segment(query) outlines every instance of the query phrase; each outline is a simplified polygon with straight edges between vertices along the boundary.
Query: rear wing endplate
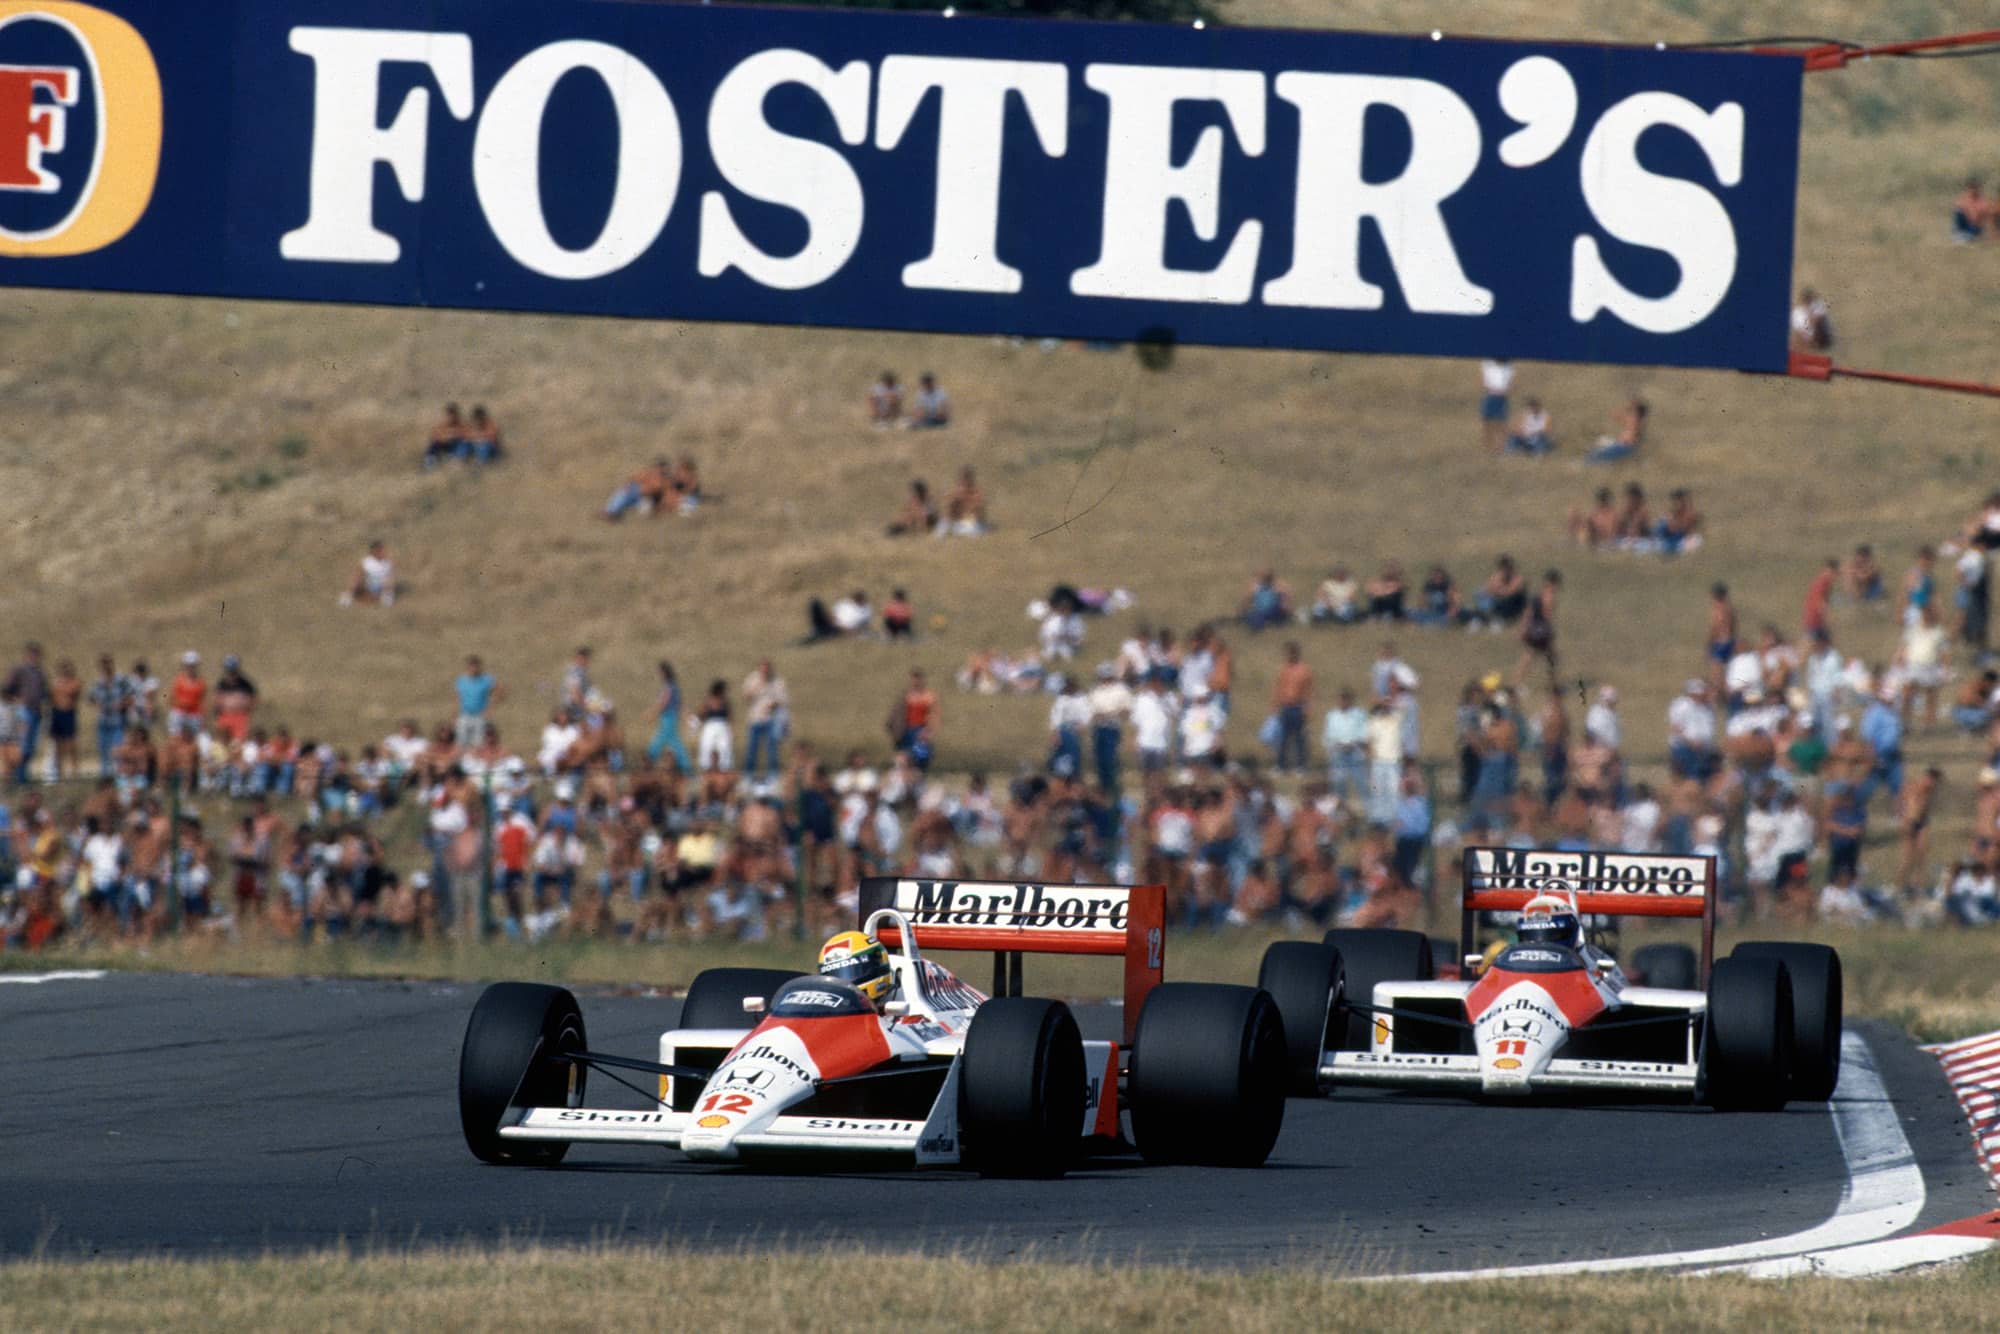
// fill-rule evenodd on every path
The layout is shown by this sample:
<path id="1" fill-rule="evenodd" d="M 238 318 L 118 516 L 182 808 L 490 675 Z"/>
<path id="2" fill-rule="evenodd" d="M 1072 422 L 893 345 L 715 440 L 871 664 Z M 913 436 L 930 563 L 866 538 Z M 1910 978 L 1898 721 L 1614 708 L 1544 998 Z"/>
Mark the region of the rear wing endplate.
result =
<path id="1" fill-rule="evenodd" d="M 1579 912 L 1598 915 L 1697 918 L 1702 920 L 1701 983 L 1705 988 L 1712 963 L 1718 888 L 1714 856 L 1589 851 L 1575 852 L 1469 846 L 1464 852 L 1461 955 L 1473 951 L 1476 913 L 1494 911 L 1518 911 L 1539 893 L 1573 894 Z"/>
<path id="2" fill-rule="evenodd" d="M 919 949 L 993 952 L 995 996 L 1022 995 L 1022 957 L 1028 953 L 1119 956 L 1124 959 L 1125 1040 L 1130 1043 L 1145 996 L 1163 979 L 1165 888 L 1159 885 L 1119 886 L 909 879 L 873 877 L 862 880 L 859 892 L 859 922 L 881 909 L 893 909 L 909 922 Z M 884 925 L 881 932 L 884 945 L 901 946 L 900 933 L 893 925 Z"/>

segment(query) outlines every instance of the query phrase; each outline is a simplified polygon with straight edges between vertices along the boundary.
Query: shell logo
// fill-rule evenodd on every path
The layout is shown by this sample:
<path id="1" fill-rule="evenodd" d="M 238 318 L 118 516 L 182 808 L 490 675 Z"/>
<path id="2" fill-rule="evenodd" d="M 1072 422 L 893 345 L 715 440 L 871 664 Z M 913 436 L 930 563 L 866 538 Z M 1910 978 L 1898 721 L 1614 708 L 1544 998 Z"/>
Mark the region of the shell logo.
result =
<path id="1" fill-rule="evenodd" d="M 703 1129 L 718 1129 L 729 1125 L 729 1118 L 721 1115 L 709 1115 L 701 1118 L 696 1122 L 697 1126 Z"/>
<path id="2" fill-rule="evenodd" d="M 1521 1068 L 1522 1062 L 1514 1057 L 1504 1057 L 1493 1061 L 1494 1068 L 1502 1070 L 1513 1070 Z"/>
<path id="3" fill-rule="evenodd" d="M 0 0 L 0 257 L 63 257 L 101 250 L 125 236 L 146 212 L 158 179 L 164 103 L 158 69 L 149 46 L 128 21 L 102 10 L 68 0 Z"/>
<path id="4" fill-rule="evenodd" d="M 1379 1017 L 1374 1022 L 1373 1038 L 1375 1045 L 1382 1045 L 1390 1042 L 1391 1030 L 1390 1025 L 1386 1019 Z"/>

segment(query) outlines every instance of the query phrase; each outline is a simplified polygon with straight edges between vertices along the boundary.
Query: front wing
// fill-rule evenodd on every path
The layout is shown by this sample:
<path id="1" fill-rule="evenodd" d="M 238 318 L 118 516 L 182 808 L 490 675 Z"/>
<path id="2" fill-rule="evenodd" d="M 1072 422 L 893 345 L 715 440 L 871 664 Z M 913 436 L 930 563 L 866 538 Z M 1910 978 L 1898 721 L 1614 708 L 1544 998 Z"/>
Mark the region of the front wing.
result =
<path id="1" fill-rule="evenodd" d="M 927 1144 L 924 1120 L 870 1120 L 800 1115 L 776 1117 L 764 1130 L 739 1135 L 734 1144 L 744 1150 L 902 1153 L 915 1156 L 919 1162 L 957 1162 L 955 1119 Z M 520 1110 L 514 1123 L 499 1128 L 502 1139 L 654 1145 L 679 1150 L 684 1133 L 694 1119 L 692 1113 L 664 1111 L 536 1108 Z"/>
<path id="2" fill-rule="evenodd" d="M 1476 1055 L 1408 1054 L 1369 1051 L 1327 1053 L 1319 1073 L 1322 1084 L 1460 1088 L 1478 1091 L 1482 1086 L 1480 1058 Z M 1533 1081 L 1534 1090 L 1590 1090 L 1693 1093 L 1697 1085 L 1697 1064 L 1555 1058 Z"/>

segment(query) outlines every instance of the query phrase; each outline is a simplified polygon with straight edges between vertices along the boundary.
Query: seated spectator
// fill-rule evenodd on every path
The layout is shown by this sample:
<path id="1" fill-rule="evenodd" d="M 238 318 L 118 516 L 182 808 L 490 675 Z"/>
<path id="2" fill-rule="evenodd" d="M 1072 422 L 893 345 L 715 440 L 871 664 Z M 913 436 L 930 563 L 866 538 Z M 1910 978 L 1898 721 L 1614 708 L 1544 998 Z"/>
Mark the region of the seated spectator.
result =
<path id="1" fill-rule="evenodd" d="M 1853 554 L 1843 565 L 1841 574 L 1842 586 L 1848 597 L 1858 602 L 1879 600 L 1885 596 L 1882 572 L 1870 545 L 1862 544 L 1856 547 Z"/>
<path id="2" fill-rule="evenodd" d="M 370 543 L 367 552 L 360 561 L 349 589 L 339 599 L 339 606 L 348 607 L 358 602 L 383 606 L 393 605 L 398 592 L 393 561 L 384 542 L 378 539 Z"/>
<path id="3" fill-rule="evenodd" d="M 1475 618 L 1495 630 L 1519 620 L 1526 612 L 1529 594 L 1524 577 L 1518 571 L 1510 555 L 1502 554 L 1497 559 L 1494 569 L 1483 583 L 1475 599 Z"/>
<path id="4" fill-rule="evenodd" d="M 1551 418 L 1538 398 L 1529 398 L 1506 443 L 1506 451 L 1536 456 L 1546 455 L 1552 451 Z"/>
<path id="5" fill-rule="evenodd" d="M 884 370 L 869 392 L 869 419 L 878 430 L 898 425 L 902 416 L 902 393 L 894 373 Z"/>
<path id="6" fill-rule="evenodd" d="M 950 425 L 951 407 L 949 396 L 938 386 L 931 372 L 925 372 L 920 377 L 919 386 L 913 401 L 913 413 L 908 423 L 909 429 L 939 429 Z"/>
<path id="7" fill-rule="evenodd" d="M 1968 678 L 1958 690 L 1951 711 L 1952 721 L 1967 732 L 1982 732 L 1993 719 L 1996 699 L 2000 699 L 2000 672 L 1987 668 L 1976 677 Z"/>
<path id="8" fill-rule="evenodd" d="M 433 468 L 446 459 L 457 457 L 462 458 L 466 450 L 466 428 L 459 405 L 454 402 L 446 405 L 443 418 L 432 428 L 427 446 L 421 460 L 425 468 Z"/>
<path id="9" fill-rule="evenodd" d="M 921 535 L 929 534 L 936 528 L 939 518 L 937 507 L 932 501 L 927 483 L 921 479 L 912 479 L 906 499 L 895 519 L 886 529 L 886 534 L 891 537 Z"/>
<path id="10" fill-rule="evenodd" d="M 1961 531 L 1961 540 L 1967 546 L 1989 552 L 2000 548 L 2000 490 L 1988 494 L 1983 503 L 1980 512 L 1969 520 Z"/>
<path id="11" fill-rule="evenodd" d="M 682 516 L 692 515 L 703 501 L 703 492 L 696 463 L 692 456 L 683 454 L 668 475 L 668 491 L 676 513 Z"/>
<path id="12" fill-rule="evenodd" d="M 1292 595 L 1285 582 L 1277 578 L 1273 569 L 1267 567 L 1258 573 L 1245 597 L 1240 614 L 1244 625 L 1253 632 L 1274 626 L 1290 623 L 1293 613 Z"/>
<path id="13" fill-rule="evenodd" d="M 1432 565 L 1420 589 L 1417 608 L 1409 613 L 1409 619 L 1419 624 L 1437 626 L 1455 624 L 1461 619 L 1461 600 L 1455 584 L 1448 572 L 1441 565 Z"/>
<path id="14" fill-rule="evenodd" d="M 1790 312 L 1790 346 L 1798 351 L 1824 352 L 1833 346 L 1834 337 L 1828 304 L 1810 287 L 1802 289 Z"/>
<path id="15" fill-rule="evenodd" d="M 601 517 L 608 521 L 616 521 L 633 509 L 640 509 L 649 514 L 656 513 L 665 498 L 668 488 L 668 463 L 663 456 L 636 471 L 607 501 Z"/>
<path id="16" fill-rule="evenodd" d="M 1693 505 L 1691 494 L 1686 488 L 1677 488 L 1670 493 L 1668 513 L 1659 521 L 1656 531 L 1656 540 L 1661 554 L 1674 555 L 1698 550 L 1704 541 L 1701 533 L 1702 517 Z"/>
<path id="17" fill-rule="evenodd" d="M 913 637 L 914 623 L 914 610 L 903 588 L 897 587 L 892 592 L 891 598 L 883 606 L 881 614 L 885 636 L 890 639 L 908 639 Z"/>
<path id="18" fill-rule="evenodd" d="M 977 482 L 974 469 L 969 466 L 962 469 L 957 483 L 945 498 L 944 522 L 935 529 L 938 536 L 982 537 L 988 530 L 985 497 Z"/>
<path id="19" fill-rule="evenodd" d="M 1399 565 L 1392 561 L 1383 564 L 1377 574 L 1364 585 L 1363 591 L 1367 601 L 1367 617 L 1372 620 L 1400 620 L 1404 618 L 1407 589 Z"/>
<path id="20" fill-rule="evenodd" d="M 830 610 L 820 598 L 814 597 L 808 603 L 809 631 L 804 642 L 810 643 L 825 639 L 866 635 L 870 632 L 874 614 L 866 593 L 860 589 L 836 600 Z"/>
<path id="21" fill-rule="evenodd" d="M 1635 456 L 1643 443 L 1649 408 L 1643 399 L 1634 398 L 1621 408 L 1614 420 L 1616 429 L 1613 435 L 1601 437 L 1596 447 L 1585 458 L 1592 462 L 1612 462 L 1625 460 Z"/>
<path id="22" fill-rule="evenodd" d="M 471 462 L 483 464 L 495 462 L 502 456 L 503 448 L 501 433 L 497 423 L 489 415 L 484 405 L 474 405 L 464 438 Z"/>
<path id="23" fill-rule="evenodd" d="M 1643 488 L 1636 482 L 1627 484 L 1614 521 L 1614 543 L 1622 548 L 1648 540 L 1653 536 L 1654 526 Z"/>
<path id="24" fill-rule="evenodd" d="M 1328 624 L 1353 625 L 1362 618 L 1358 605 L 1359 585 L 1351 576 L 1345 566 L 1335 566 L 1320 584 L 1309 612 L 1309 619 L 1316 624 Z"/>
<path id="25" fill-rule="evenodd" d="M 1619 521 L 1619 512 L 1610 487 L 1601 487 L 1596 491 L 1591 509 L 1572 508 L 1567 525 L 1570 538 L 1579 545 L 1589 548 L 1609 547 L 1615 540 Z"/>
<path id="26" fill-rule="evenodd" d="M 1978 240 L 1985 233 L 1988 222 L 1995 217 L 1995 202 L 1984 197 L 1981 179 L 1977 177 L 1969 177 L 1955 200 L 1952 208 L 1951 235 L 1954 242 L 1964 244 Z"/>

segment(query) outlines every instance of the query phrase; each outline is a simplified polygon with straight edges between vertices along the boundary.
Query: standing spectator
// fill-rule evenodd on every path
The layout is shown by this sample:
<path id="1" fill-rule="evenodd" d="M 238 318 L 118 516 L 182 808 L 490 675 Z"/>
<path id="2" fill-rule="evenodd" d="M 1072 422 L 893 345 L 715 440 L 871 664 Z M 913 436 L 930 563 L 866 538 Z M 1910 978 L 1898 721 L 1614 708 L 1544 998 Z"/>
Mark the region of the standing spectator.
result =
<path id="1" fill-rule="evenodd" d="M 463 456 L 465 433 L 465 425 L 459 404 L 454 402 L 446 405 L 442 420 L 432 427 L 422 461 L 423 468 L 433 468 L 446 459 Z"/>
<path id="2" fill-rule="evenodd" d="M 1483 445 L 1491 452 L 1499 453 L 1505 442 L 1507 421 L 1509 413 L 1509 394 L 1516 373 L 1510 358 L 1484 359 L 1480 365 L 1482 392 L 1479 412 Z"/>
<path id="3" fill-rule="evenodd" d="M 646 753 L 649 763 L 657 764 L 663 754 L 672 756 L 676 770 L 683 777 L 691 776 L 694 771 L 682 738 L 683 699 L 675 671 L 670 662 L 663 660 L 657 664 L 660 685 L 655 707 L 656 724 L 654 734 L 647 747 Z"/>
<path id="4" fill-rule="evenodd" d="M 1863 715 L 1859 728 L 1860 738 L 1872 752 L 1873 762 L 1866 781 L 1869 796 L 1878 787 L 1886 788 L 1892 796 L 1900 796 L 1903 784 L 1902 746 L 1904 734 L 1904 722 L 1897 693 L 1885 687 L 1873 697 Z"/>
<path id="5" fill-rule="evenodd" d="M 892 710 L 888 728 L 895 750 L 913 753 L 921 746 L 927 747 L 932 744 L 938 719 L 939 698 L 929 685 L 925 673 L 919 669 L 912 669 L 907 687 Z"/>
<path id="6" fill-rule="evenodd" d="M 1306 716 L 1313 697 L 1314 680 L 1311 670 L 1303 661 L 1300 645 L 1295 641 L 1285 644 L 1283 662 L 1277 674 L 1273 692 L 1273 708 L 1278 720 L 1277 768 L 1282 771 L 1296 772 L 1304 768 L 1309 759 L 1306 735 Z"/>
<path id="7" fill-rule="evenodd" d="M 226 742 L 240 744 L 248 739 L 258 698 L 257 686 L 242 672 L 240 658 L 234 654 L 224 656 L 222 673 L 215 684 L 215 722 L 217 731 Z"/>
<path id="8" fill-rule="evenodd" d="M 377 539 L 371 541 L 357 566 L 349 587 L 339 600 L 339 606 L 350 607 L 358 602 L 386 607 L 393 605 L 397 594 L 394 562 L 384 541 Z"/>
<path id="9" fill-rule="evenodd" d="M 733 771 L 733 736 L 731 722 L 731 709 L 725 681 L 717 679 L 712 681 L 698 713 L 700 725 L 697 741 L 697 769 L 703 775 L 713 772 L 727 773 Z"/>
<path id="10" fill-rule="evenodd" d="M 1553 447 L 1550 416 L 1538 398 L 1526 399 L 1525 409 L 1516 422 L 1514 432 L 1507 438 L 1506 447 L 1509 452 L 1540 456 L 1550 453 Z"/>
<path id="11" fill-rule="evenodd" d="M 168 734 L 170 738 L 191 739 L 200 733 L 204 715 L 208 688 L 200 673 L 200 656 L 195 650 L 188 650 L 182 654 L 180 670 L 169 686 Z"/>
<path id="12" fill-rule="evenodd" d="M 1834 345 L 1834 336 L 1828 304 L 1812 287 L 1802 288 L 1790 311 L 1790 342 L 1794 351 L 1825 352 Z"/>
<path id="13" fill-rule="evenodd" d="M 1902 663 L 1908 674 L 1909 686 L 1902 699 L 1905 721 L 1916 721 L 1918 716 L 1913 706 L 1921 699 L 1923 706 L 1920 722 L 1925 726 L 1933 726 L 1937 719 L 1939 693 L 1949 669 L 1950 655 L 1948 638 L 1934 607 L 1926 605 L 1919 612 L 1917 619 L 1904 629 L 1901 650 Z"/>
<path id="14" fill-rule="evenodd" d="M 1135 701 L 1129 686 L 1119 677 L 1112 663 L 1102 663 L 1097 670 L 1097 683 L 1087 697 L 1091 715 L 1091 730 L 1094 765 L 1098 784 L 1106 794 L 1116 795 L 1120 789 L 1119 759 L 1126 719 L 1132 711 Z"/>
<path id="15" fill-rule="evenodd" d="M 1432 828 L 1432 806 L 1423 776 L 1414 762 L 1406 762 L 1394 822 L 1395 839 L 1393 861 L 1398 878 L 1404 885 L 1417 886 Z"/>
<path id="16" fill-rule="evenodd" d="M 1826 792 L 1826 829 L 1829 853 L 1829 880 L 1851 880 L 1858 876 L 1860 852 L 1866 833 L 1867 791 L 1865 784 L 1842 779 L 1829 782 Z"/>
<path id="17" fill-rule="evenodd" d="M 1546 570 L 1541 586 L 1531 600 L 1521 634 L 1523 652 L 1515 674 L 1516 684 L 1523 682 L 1531 665 L 1539 657 L 1546 665 L 1551 685 L 1555 683 L 1558 671 L 1558 658 L 1556 645 L 1557 600 L 1562 579 L 1559 570 Z"/>
<path id="18" fill-rule="evenodd" d="M 1828 611 L 1832 595 L 1839 577 L 1839 562 L 1832 558 L 1827 558 L 1807 589 L 1802 616 L 1802 628 L 1809 637 L 1829 630 Z"/>
<path id="19" fill-rule="evenodd" d="M 1141 774 L 1150 775 L 1163 771 L 1171 760 L 1174 740 L 1178 725 L 1177 701 L 1169 695 L 1160 679 L 1147 674 L 1132 702 L 1130 714 Z"/>
<path id="20" fill-rule="evenodd" d="M 99 674 L 89 687 L 89 699 L 97 713 L 97 737 L 100 775 L 110 775 L 113 771 L 113 758 L 128 725 L 133 704 L 131 679 L 117 672 L 111 654 L 102 654 L 99 660 Z"/>
<path id="21" fill-rule="evenodd" d="M 13 780 L 18 783 L 28 782 L 30 765 L 36 752 L 41 732 L 44 708 L 48 697 L 48 680 L 42 664 L 42 649 L 40 643 L 31 641 L 25 645 L 23 659 L 9 672 L 4 684 L 11 690 L 23 724 L 19 740 L 19 757 L 14 767 Z"/>
<path id="22" fill-rule="evenodd" d="M 951 404 L 948 396 L 938 385 L 932 373 L 926 371 L 920 375 L 919 386 L 913 400 L 913 413 L 908 424 L 911 429 L 940 429 L 949 425 L 951 418 Z"/>
<path id="23" fill-rule="evenodd" d="M 902 415 L 902 392 L 893 371 L 884 370 L 869 391 L 869 419 L 878 430 L 898 425 Z"/>
<path id="24" fill-rule="evenodd" d="M 1942 771 L 1935 767 L 1927 767 L 1900 795 L 1898 804 L 1899 852 L 1896 885 L 1907 896 L 1915 895 L 1925 868 L 1928 850 L 1928 829 L 1936 796 L 1942 782 Z"/>
<path id="25" fill-rule="evenodd" d="M 1397 687 L 1413 691 L 1419 683 L 1418 675 L 1398 654 L 1394 641 L 1384 640 L 1379 647 L 1377 656 L 1371 666 L 1370 679 L 1371 693 L 1376 702 L 1388 699 Z"/>
<path id="26" fill-rule="evenodd" d="M 1181 755 L 1188 765 L 1221 765 L 1226 757 L 1224 730 L 1226 716 L 1216 704 L 1212 696 L 1205 693 L 1190 693 L 1179 719 Z"/>
<path id="27" fill-rule="evenodd" d="M 1569 786 L 1570 749 L 1569 744 L 1570 727 L 1563 690 L 1553 685 L 1549 690 L 1547 702 L 1535 722 L 1536 739 L 1539 743 L 1543 782 L 1542 803 L 1553 807 Z M 1592 735 L 1590 724 L 1586 721 L 1586 738 Z M 1595 717 L 1597 710 L 1594 706 L 1589 715 Z M 1615 727 L 1615 713 L 1612 718 Z"/>
<path id="28" fill-rule="evenodd" d="M 1404 758 L 1403 729 L 1391 703 L 1386 697 L 1375 702 L 1367 721 L 1367 750 L 1370 774 L 1367 813 L 1370 824 L 1387 825 L 1393 821 L 1400 792 L 1400 780 Z"/>
<path id="29" fill-rule="evenodd" d="M 1050 707 L 1049 724 L 1051 749 L 1048 764 L 1050 772 L 1063 779 L 1081 778 L 1083 768 L 1082 738 L 1091 721 L 1090 703 L 1073 677 L 1065 681 L 1062 690 Z"/>
<path id="30" fill-rule="evenodd" d="M 575 649 L 571 661 L 564 670 L 560 690 L 560 700 L 564 707 L 580 713 L 586 709 L 592 686 L 591 676 L 592 650 L 587 644 Z"/>
<path id="31" fill-rule="evenodd" d="M 1969 543 L 1956 559 L 1954 567 L 1958 638 L 1976 658 L 1986 654 L 1990 605 L 1989 582 L 1989 566 L 1986 549 Z"/>
<path id="32" fill-rule="evenodd" d="M 1594 702 L 1587 711 L 1585 726 L 1587 732 L 1594 734 L 1614 750 L 1622 750 L 1622 724 L 1617 712 L 1618 694 L 1614 686 L 1607 684 L 1600 686 Z"/>
<path id="33" fill-rule="evenodd" d="M 472 654 L 465 659 L 465 669 L 454 681 L 457 710 L 454 734 L 457 743 L 462 749 L 474 746 L 482 739 L 493 707 L 505 698 L 505 690 L 491 673 L 487 671 L 480 655 Z"/>
<path id="34" fill-rule="evenodd" d="M 1724 688 L 1726 670 L 1735 653 L 1738 630 L 1737 615 L 1726 584 L 1718 582 L 1712 586 L 1707 618 L 1706 644 L 1710 665 L 1711 686 L 1719 692 Z"/>
<path id="35" fill-rule="evenodd" d="M 75 776 L 78 770 L 77 733 L 78 706 L 84 691 L 84 685 L 72 661 L 65 659 L 59 662 L 55 676 L 49 685 L 49 725 L 53 751 L 51 773 L 58 780 Z"/>
<path id="36" fill-rule="evenodd" d="M 1322 742 L 1327 754 L 1329 791 L 1336 797 L 1348 801 L 1358 800 L 1366 787 L 1368 715 L 1356 702 L 1353 689 L 1344 687 L 1337 692 L 1335 707 L 1328 711 L 1323 722 Z"/>
<path id="37" fill-rule="evenodd" d="M 1935 549 L 1926 545 L 1918 548 L 1915 561 L 1903 579 L 1901 618 L 1905 626 L 1916 624 L 1924 610 L 1932 606 L 1935 595 Z"/>
<path id="38" fill-rule="evenodd" d="M 776 776 L 788 714 L 788 696 L 786 684 L 768 658 L 759 662 L 743 683 L 742 694 L 748 728 L 744 772 L 752 782 Z"/>
<path id="39" fill-rule="evenodd" d="M 1812 644 L 1804 665 L 1804 678 L 1811 709 L 1818 729 L 1823 738 L 1830 738 L 1847 671 L 1846 660 L 1832 642 L 1828 631 L 1821 629 L 1812 633 Z"/>

